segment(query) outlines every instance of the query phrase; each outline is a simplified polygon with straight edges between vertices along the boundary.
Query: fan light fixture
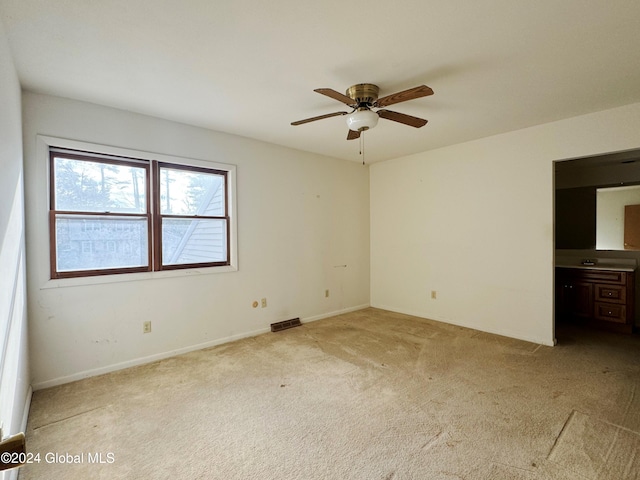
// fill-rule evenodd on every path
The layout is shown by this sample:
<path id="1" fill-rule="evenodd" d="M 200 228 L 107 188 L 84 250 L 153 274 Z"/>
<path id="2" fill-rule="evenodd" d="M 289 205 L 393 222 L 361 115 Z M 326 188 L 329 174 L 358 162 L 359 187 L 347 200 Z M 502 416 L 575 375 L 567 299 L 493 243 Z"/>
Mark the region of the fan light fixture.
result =
<path id="1" fill-rule="evenodd" d="M 398 103 L 426 96 L 432 95 L 433 91 L 430 87 L 423 85 L 379 98 L 379 87 L 373 84 L 365 83 L 360 83 L 347 88 L 346 95 L 329 88 L 320 88 L 313 91 L 338 101 L 354 109 L 351 113 L 340 111 L 313 117 L 290 123 L 295 126 L 337 116 L 345 116 L 348 127 L 347 140 L 360 139 L 360 153 L 364 161 L 364 132 L 376 126 L 380 117 L 384 119 L 411 126 L 415 128 L 420 128 L 426 124 L 427 120 L 397 112 L 388 110 L 384 107 Z M 371 108 L 380 109 L 372 112 Z"/>
<path id="2" fill-rule="evenodd" d="M 353 131 L 360 132 L 371 129 L 377 125 L 379 116 L 378 114 L 365 107 L 361 107 L 346 116 L 346 122 L 349 129 Z"/>

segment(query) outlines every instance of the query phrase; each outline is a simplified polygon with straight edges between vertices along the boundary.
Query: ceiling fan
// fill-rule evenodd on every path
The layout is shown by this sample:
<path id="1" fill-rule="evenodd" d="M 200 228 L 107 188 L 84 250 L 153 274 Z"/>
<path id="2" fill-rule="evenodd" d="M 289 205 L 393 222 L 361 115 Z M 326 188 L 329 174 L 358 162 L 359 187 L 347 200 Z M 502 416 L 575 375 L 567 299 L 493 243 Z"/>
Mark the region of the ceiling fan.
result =
<path id="1" fill-rule="evenodd" d="M 380 108 L 406 101 L 434 94 L 430 87 L 423 85 L 379 98 L 379 87 L 373 84 L 362 83 L 354 85 L 348 88 L 345 95 L 329 88 L 319 88 L 314 91 L 346 104 L 353 109 L 350 113 L 342 111 L 327 114 L 296 121 L 290 124 L 295 126 L 335 116 L 347 115 L 346 119 L 349 129 L 347 140 L 359 139 L 361 132 L 375 127 L 379 118 L 382 118 L 418 128 L 426 124 L 427 120 L 405 114 L 384 109 L 375 111 L 371 108 Z"/>

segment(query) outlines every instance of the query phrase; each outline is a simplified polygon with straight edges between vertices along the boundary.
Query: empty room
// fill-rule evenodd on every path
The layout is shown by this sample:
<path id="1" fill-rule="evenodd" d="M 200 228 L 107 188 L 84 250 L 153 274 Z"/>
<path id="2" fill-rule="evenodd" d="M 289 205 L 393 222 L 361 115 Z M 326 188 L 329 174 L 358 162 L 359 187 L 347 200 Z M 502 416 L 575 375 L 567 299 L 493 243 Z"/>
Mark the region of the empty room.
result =
<path id="1" fill-rule="evenodd" d="M 640 255 L 640 2 L 625 0 L 397 2 L 201 1 L 0 0 L 0 480 L 93 479 L 640 480 L 640 281 L 635 277 Z"/>

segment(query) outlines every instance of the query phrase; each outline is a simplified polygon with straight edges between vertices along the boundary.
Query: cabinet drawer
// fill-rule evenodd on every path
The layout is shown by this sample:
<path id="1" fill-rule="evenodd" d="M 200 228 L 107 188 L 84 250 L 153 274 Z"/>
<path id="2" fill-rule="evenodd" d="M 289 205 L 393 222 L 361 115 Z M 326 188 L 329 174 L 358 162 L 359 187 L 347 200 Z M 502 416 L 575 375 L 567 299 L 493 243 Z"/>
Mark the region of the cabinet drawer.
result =
<path id="1" fill-rule="evenodd" d="M 609 302 L 616 303 L 625 304 L 627 299 L 626 296 L 626 288 L 623 286 L 600 284 L 595 284 L 595 302 Z"/>
<path id="2" fill-rule="evenodd" d="M 594 318 L 601 320 L 612 322 L 621 323 L 626 323 L 626 305 L 621 305 L 608 303 L 596 302 L 594 305 Z"/>
<path id="3" fill-rule="evenodd" d="M 624 272 L 613 271 L 591 270 L 582 270 L 581 275 L 582 279 L 595 282 L 600 282 L 621 284 L 622 285 L 626 283 L 626 273 Z"/>

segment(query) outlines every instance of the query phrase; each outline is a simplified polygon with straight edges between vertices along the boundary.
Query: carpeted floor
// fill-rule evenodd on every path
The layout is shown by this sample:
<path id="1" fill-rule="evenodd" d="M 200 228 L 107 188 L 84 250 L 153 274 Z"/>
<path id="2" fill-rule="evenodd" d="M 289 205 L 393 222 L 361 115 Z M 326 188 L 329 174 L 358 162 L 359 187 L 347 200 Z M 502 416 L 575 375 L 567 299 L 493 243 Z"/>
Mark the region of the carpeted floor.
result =
<path id="1" fill-rule="evenodd" d="M 568 328 L 558 329 L 559 346 L 551 348 L 376 309 L 367 309 L 122 371 L 34 393 L 27 434 L 28 451 L 41 454 L 40 462 L 21 468 L 20 479 L 274 479 L 399 480 L 403 479 L 526 480 L 640 480 L 640 338 Z"/>

